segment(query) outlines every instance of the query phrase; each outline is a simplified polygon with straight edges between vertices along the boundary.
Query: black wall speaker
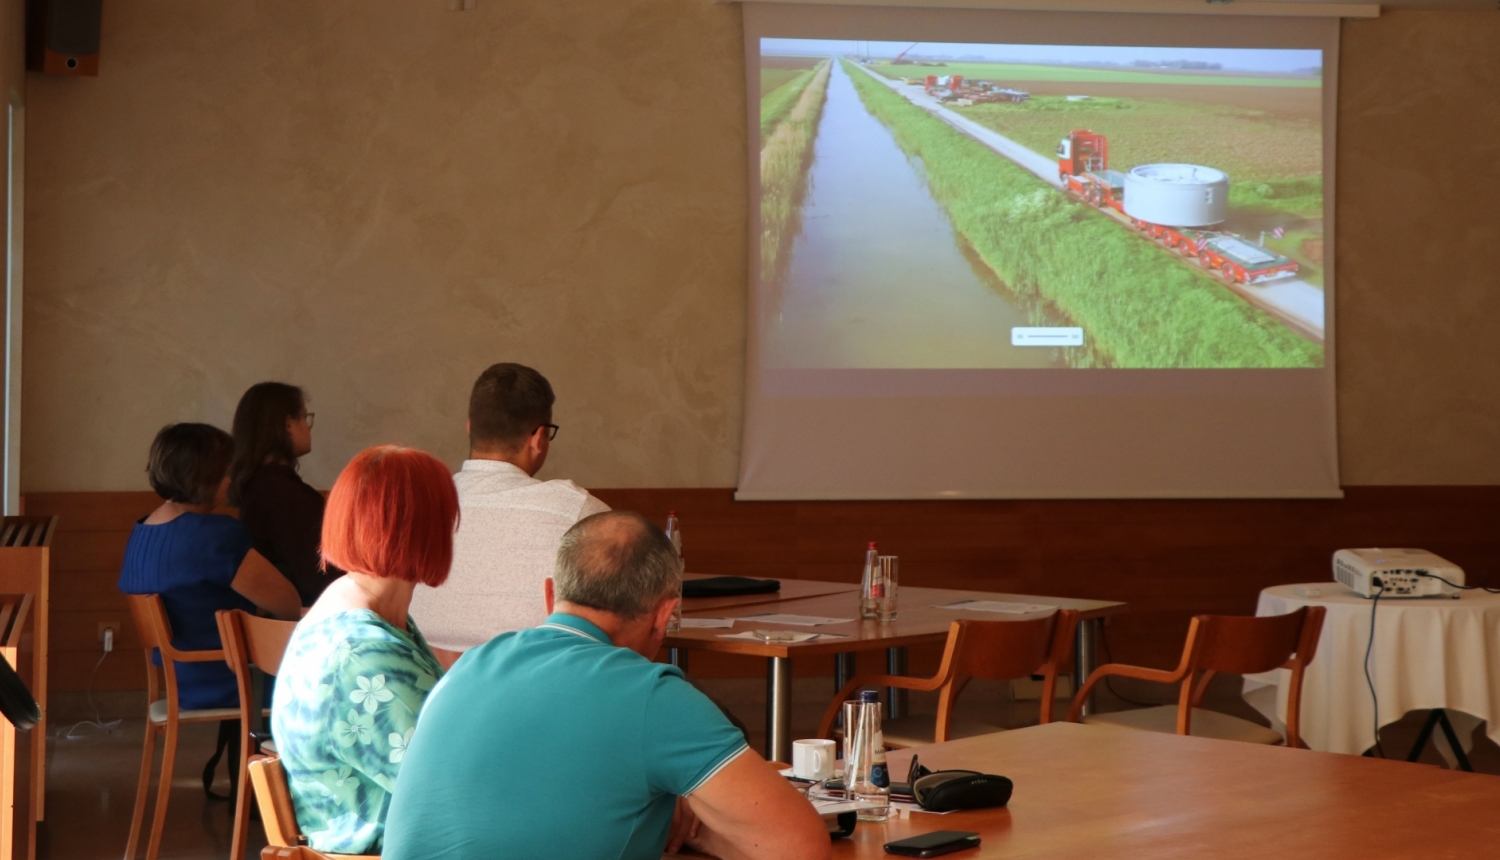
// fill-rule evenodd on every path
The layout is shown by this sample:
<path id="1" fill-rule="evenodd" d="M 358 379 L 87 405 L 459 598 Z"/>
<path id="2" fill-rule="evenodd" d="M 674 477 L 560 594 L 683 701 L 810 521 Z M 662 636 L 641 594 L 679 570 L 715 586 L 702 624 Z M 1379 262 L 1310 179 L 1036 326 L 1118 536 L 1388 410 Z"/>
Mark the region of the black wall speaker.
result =
<path id="1" fill-rule="evenodd" d="M 32 70 L 63 75 L 98 76 L 102 10 L 103 0 L 27 0 L 27 67 Z"/>

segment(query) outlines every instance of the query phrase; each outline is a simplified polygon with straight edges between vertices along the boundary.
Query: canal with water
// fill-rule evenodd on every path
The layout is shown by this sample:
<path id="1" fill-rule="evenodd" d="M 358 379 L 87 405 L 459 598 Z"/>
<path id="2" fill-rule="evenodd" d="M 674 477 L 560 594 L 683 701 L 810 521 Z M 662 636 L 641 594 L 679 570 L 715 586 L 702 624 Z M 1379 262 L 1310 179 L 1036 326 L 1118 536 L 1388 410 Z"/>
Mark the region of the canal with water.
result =
<path id="1" fill-rule="evenodd" d="M 784 275 L 765 289 L 763 366 L 772 368 L 1019 368 L 1065 366 L 1059 349 L 1011 347 L 1011 327 L 1072 324 L 1045 304 L 1016 295 L 973 252 L 929 190 L 920 160 L 907 157 L 886 127 L 867 111 L 843 67 L 835 60 L 813 151 L 801 216 L 801 231 L 793 243 Z"/>

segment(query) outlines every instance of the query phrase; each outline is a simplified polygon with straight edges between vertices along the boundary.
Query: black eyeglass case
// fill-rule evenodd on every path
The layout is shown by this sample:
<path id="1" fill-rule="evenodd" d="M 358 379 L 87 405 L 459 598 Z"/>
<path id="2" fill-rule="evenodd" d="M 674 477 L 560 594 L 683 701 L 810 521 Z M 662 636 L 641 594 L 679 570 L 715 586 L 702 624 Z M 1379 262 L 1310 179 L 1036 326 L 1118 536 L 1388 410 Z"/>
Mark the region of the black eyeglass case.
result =
<path id="1" fill-rule="evenodd" d="M 779 592 L 780 582 L 774 579 L 759 579 L 737 576 L 718 576 L 684 580 L 682 584 L 682 597 L 690 598 L 725 597 Z"/>
<path id="2" fill-rule="evenodd" d="M 916 779 L 911 788 L 917 802 L 923 809 L 938 812 L 1004 807 L 1012 796 L 1013 782 L 1008 777 L 963 770 L 944 770 L 929 773 Z"/>

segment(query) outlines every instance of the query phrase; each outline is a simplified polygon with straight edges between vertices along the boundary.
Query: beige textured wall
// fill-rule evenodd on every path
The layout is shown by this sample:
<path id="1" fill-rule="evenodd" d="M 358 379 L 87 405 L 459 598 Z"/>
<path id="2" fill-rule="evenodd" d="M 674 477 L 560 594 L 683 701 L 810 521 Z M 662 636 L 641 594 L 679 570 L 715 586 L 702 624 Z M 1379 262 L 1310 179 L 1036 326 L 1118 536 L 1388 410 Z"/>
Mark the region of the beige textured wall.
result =
<path id="1" fill-rule="evenodd" d="M 427 448 L 454 464 L 463 457 L 467 391 L 477 373 L 491 362 L 516 359 L 544 370 L 560 394 L 552 472 L 595 485 L 730 485 L 736 474 L 743 350 L 745 154 L 739 9 L 695 0 L 481 0 L 477 12 L 449 13 L 440 0 L 138 0 L 106 4 L 101 76 L 93 81 L 31 76 L 27 352 L 23 481 L 28 490 L 141 489 L 148 441 L 164 422 L 189 419 L 228 424 L 239 395 L 250 383 L 273 377 L 305 385 L 314 397 L 316 450 L 303 467 L 312 483 L 327 487 L 348 457 L 367 444 L 392 440 Z"/>
<path id="2" fill-rule="evenodd" d="M 193 419 L 227 424 L 239 392 L 264 377 L 303 383 L 314 395 L 317 448 L 303 470 L 323 487 L 355 449 L 382 440 L 421 445 L 455 463 L 463 454 L 462 422 L 468 383 L 491 360 L 522 360 L 543 369 L 558 387 L 560 435 L 549 471 L 594 486 L 732 486 L 736 476 L 743 365 L 745 257 L 744 113 L 739 8 L 695 0 L 480 0 L 476 12 L 445 13 L 441 0 L 138 0 L 107 5 L 102 76 L 96 80 L 29 79 L 25 488 L 33 491 L 141 489 L 145 445 L 162 422 Z M 1500 14 L 1402 13 L 1345 26 L 1340 131 L 1340 407 L 1345 483 L 1500 483 L 1500 290 L 1495 253 L 1497 168 Z"/>
<path id="3" fill-rule="evenodd" d="M 1493 191 L 1500 188 L 1500 12 L 1399 12 L 1344 24 L 1339 103 L 1337 216 L 1338 350 L 1341 462 L 1346 484 L 1500 484 L 1500 210 Z"/>

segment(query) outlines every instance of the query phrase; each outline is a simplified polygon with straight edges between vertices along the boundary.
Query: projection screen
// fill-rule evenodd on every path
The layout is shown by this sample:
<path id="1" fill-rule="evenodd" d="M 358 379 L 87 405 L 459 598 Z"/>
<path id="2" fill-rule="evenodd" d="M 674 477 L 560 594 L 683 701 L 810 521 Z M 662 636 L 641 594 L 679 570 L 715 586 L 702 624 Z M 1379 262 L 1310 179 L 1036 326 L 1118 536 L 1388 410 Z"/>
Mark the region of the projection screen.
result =
<path id="1" fill-rule="evenodd" d="M 737 499 L 1330 497 L 1339 492 L 1334 381 L 1333 147 L 1338 28 L 1336 19 L 1029 12 L 753 4 L 745 5 L 750 185 L 750 287 L 746 409 Z"/>

